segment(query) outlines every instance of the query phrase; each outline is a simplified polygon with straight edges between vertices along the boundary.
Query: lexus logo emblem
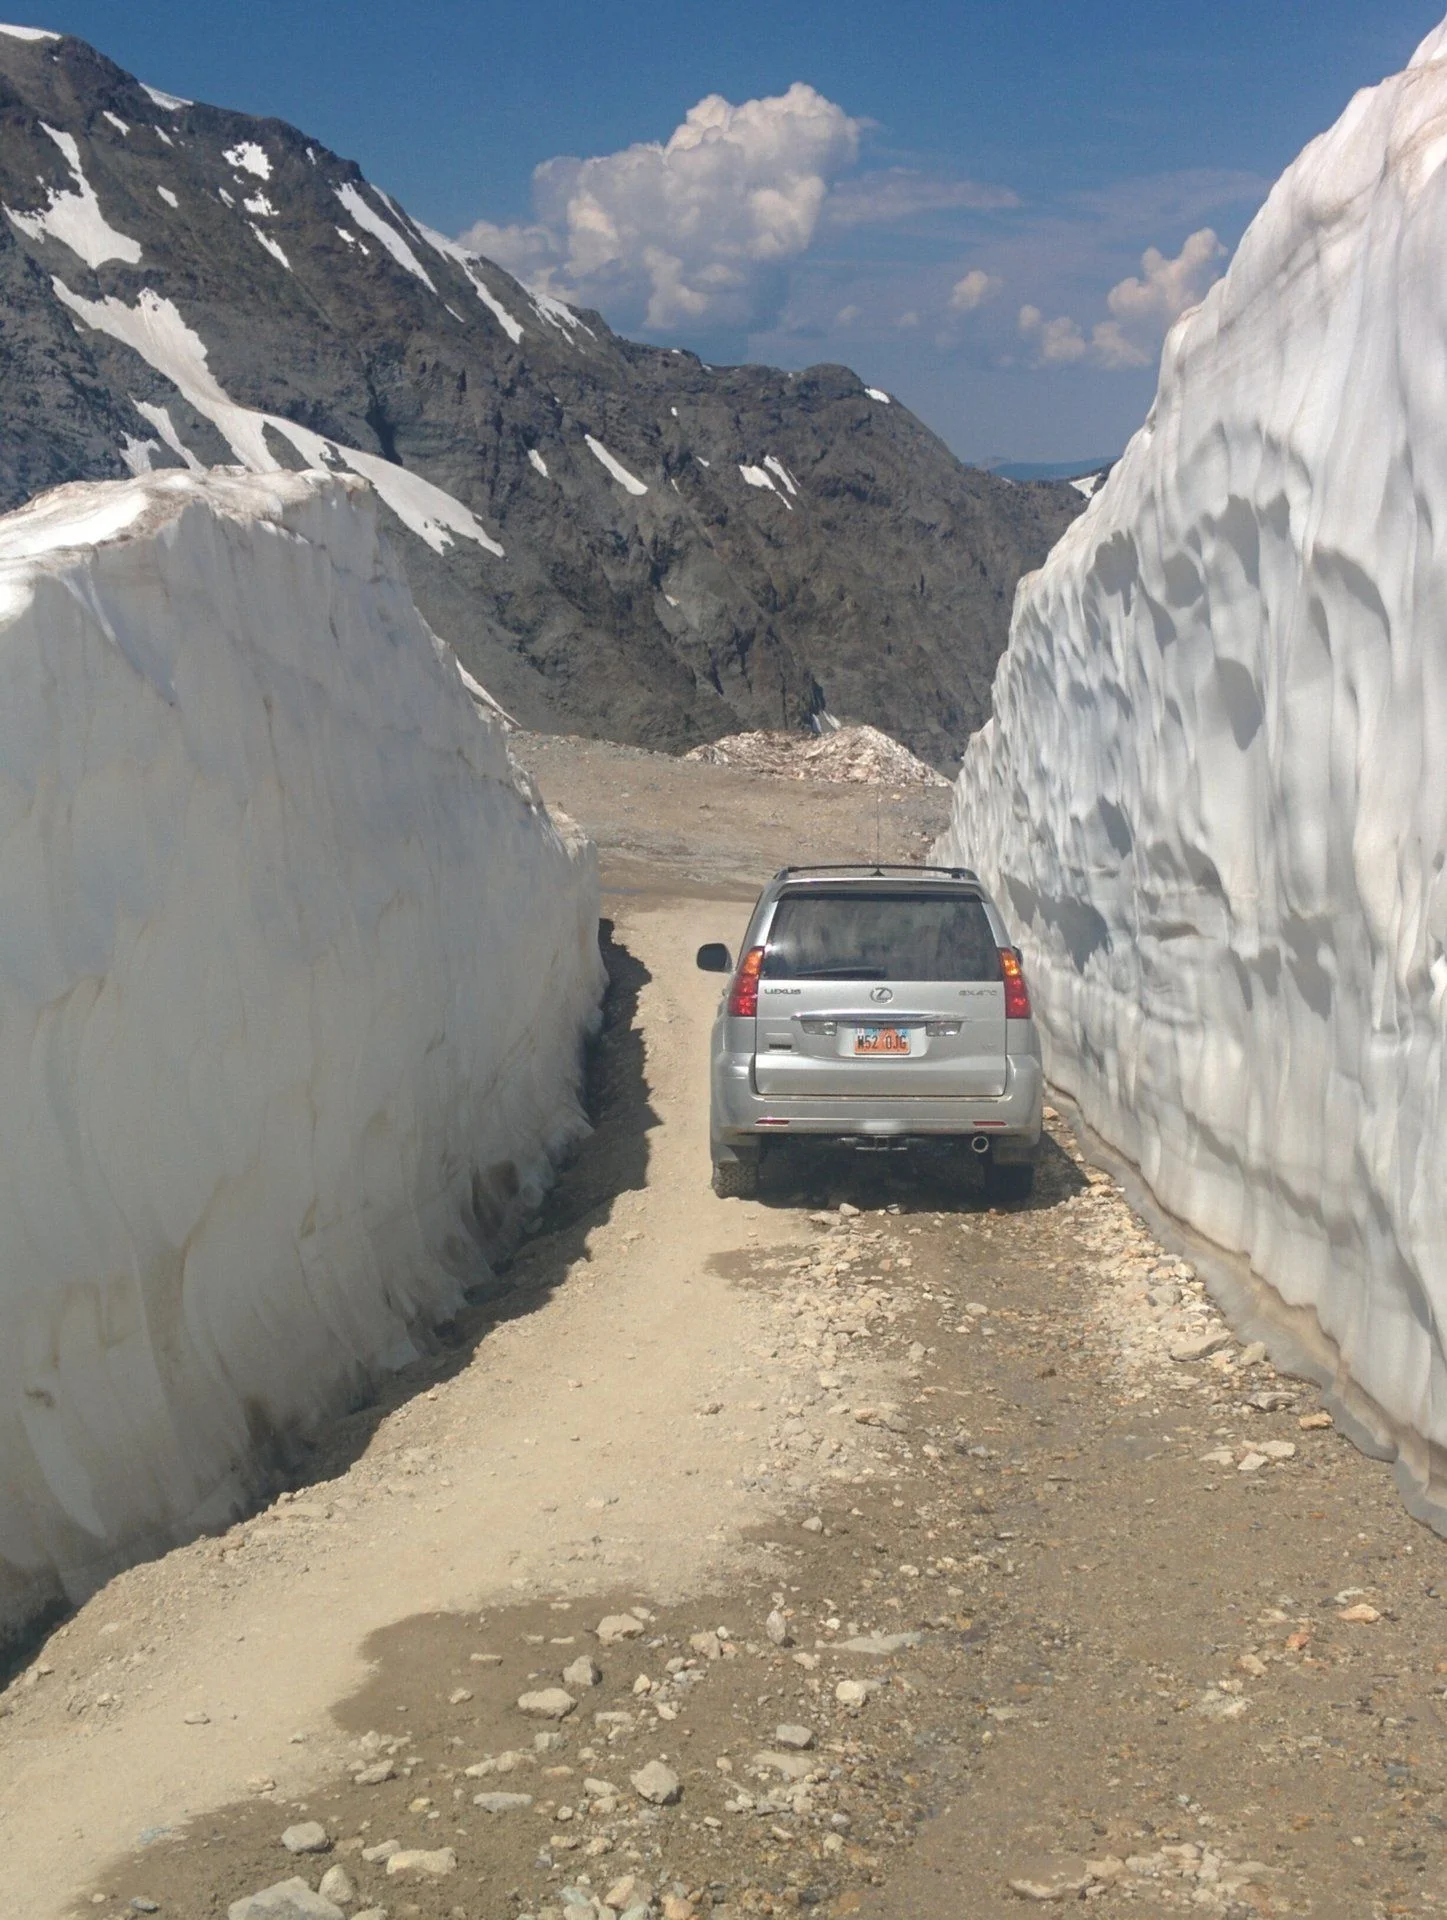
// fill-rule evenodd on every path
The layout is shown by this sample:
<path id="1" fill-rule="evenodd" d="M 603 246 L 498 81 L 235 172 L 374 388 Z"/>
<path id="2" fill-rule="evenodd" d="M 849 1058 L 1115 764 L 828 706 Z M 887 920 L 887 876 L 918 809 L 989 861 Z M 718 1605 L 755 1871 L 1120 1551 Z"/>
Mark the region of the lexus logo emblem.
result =
<path id="1" fill-rule="evenodd" d="M 893 996 L 891 987 L 885 986 L 879 986 L 871 990 L 870 997 L 873 1002 L 880 1003 L 886 1003 L 892 1001 Z"/>

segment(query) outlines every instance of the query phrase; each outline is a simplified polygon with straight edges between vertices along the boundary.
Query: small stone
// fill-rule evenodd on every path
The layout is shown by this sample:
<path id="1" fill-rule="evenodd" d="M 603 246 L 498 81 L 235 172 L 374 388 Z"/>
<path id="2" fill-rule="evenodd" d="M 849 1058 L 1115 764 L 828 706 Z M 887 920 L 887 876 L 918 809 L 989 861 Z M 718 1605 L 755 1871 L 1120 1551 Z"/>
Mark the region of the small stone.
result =
<path id="1" fill-rule="evenodd" d="M 1258 1471 L 1267 1464 L 1267 1456 L 1262 1452 L 1253 1449 L 1245 1454 L 1237 1466 L 1238 1473 L 1245 1474 L 1251 1474 Z"/>
<path id="2" fill-rule="evenodd" d="M 473 1805 L 491 1814 L 499 1814 L 530 1809 L 533 1804 L 533 1797 L 529 1794 L 496 1791 L 479 1793 L 473 1797 Z"/>
<path id="3" fill-rule="evenodd" d="M 400 1850 L 400 1843 L 394 1839 L 389 1839 L 368 1847 L 363 1848 L 361 1857 L 366 1863 L 373 1864 L 385 1861 Z"/>
<path id="4" fill-rule="evenodd" d="M 641 1636 L 644 1630 L 643 1623 L 631 1614 L 605 1616 L 595 1630 L 595 1636 L 603 1645 Z"/>
<path id="5" fill-rule="evenodd" d="M 210 1721 L 210 1715 L 202 1710 L 194 1710 L 185 1714 L 182 1722 L 187 1725 L 207 1725 Z"/>
<path id="6" fill-rule="evenodd" d="M 1008 1887 L 1019 1897 L 1041 1902 L 1060 1901 L 1077 1897 L 1089 1886 L 1092 1877 L 1083 1861 L 1061 1861 L 1045 1857 L 1020 1866 L 1008 1877 Z"/>
<path id="7" fill-rule="evenodd" d="M 1256 1392 L 1247 1396 L 1245 1404 L 1255 1410 L 1268 1413 L 1286 1410 L 1296 1403 L 1296 1394 L 1280 1389 L 1270 1389 Z"/>
<path id="8" fill-rule="evenodd" d="M 765 1624 L 766 1636 L 772 1644 L 781 1648 L 787 1648 L 794 1644 L 788 1623 L 782 1611 L 775 1607 L 767 1617 Z"/>
<path id="9" fill-rule="evenodd" d="M 129 1904 L 132 1911 L 142 1913 L 156 1913 L 160 1911 L 160 1904 L 146 1896 L 137 1896 L 132 1898 Z"/>
<path id="10" fill-rule="evenodd" d="M 655 1684 L 647 1674 L 640 1674 L 636 1678 L 631 1691 L 635 1697 L 644 1697 L 651 1694 L 655 1689 Z"/>
<path id="11" fill-rule="evenodd" d="M 1126 1876 L 1126 1865 L 1124 1860 L 1117 1856 L 1109 1855 L 1097 1860 L 1087 1860 L 1086 1870 L 1092 1881 L 1104 1886 L 1113 1886 Z"/>
<path id="12" fill-rule="evenodd" d="M 601 1670 L 591 1656 L 583 1655 L 571 1662 L 562 1672 L 562 1678 L 565 1686 L 582 1690 L 600 1685 L 603 1677 Z"/>
<path id="13" fill-rule="evenodd" d="M 1257 1655 L 1250 1653 L 1245 1653 L 1238 1657 L 1236 1664 L 1239 1670 L 1255 1678 L 1262 1678 L 1266 1676 L 1268 1670 L 1266 1664 Z"/>
<path id="14" fill-rule="evenodd" d="M 330 1849 L 332 1843 L 324 1827 L 318 1822 L 310 1821 L 293 1825 L 287 1828 L 281 1837 L 281 1843 L 290 1852 L 296 1854 L 324 1853 Z"/>
<path id="15" fill-rule="evenodd" d="M 841 1705 L 848 1707 L 862 1707 L 868 1700 L 872 1692 L 878 1691 L 878 1683 L 858 1680 L 845 1680 L 838 1683 L 835 1688 L 835 1699 Z"/>
<path id="16" fill-rule="evenodd" d="M 1365 1602 L 1358 1602 L 1339 1611 L 1337 1617 L 1345 1623 L 1358 1624 L 1374 1624 L 1380 1621 L 1382 1616 L 1376 1608 Z"/>
<path id="17" fill-rule="evenodd" d="M 1258 1340 L 1250 1343 L 1243 1350 L 1241 1356 L 1241 1365 L 1249 1367 L 1259 1365 L 1267 1359 L 1267 1349 L 1265 1343 Z"/>
<path id="18" fill-rule="evenodd" d="M 1172 1344 L 1168 1351 L 1172 1360 L 1183 1364 L 1201 1360 L 1221 1350 L 1230 1344 L 1231 1336 L 1225 1328 L 1188 1337 Z"/>
<path id="19" fill-rule="evenodd" d="M 576 1702 L 573 1697 L 563 1689 L 554 1687 L 524 1693 L 517 1700 L 518 1710 L 530 1717 L 557 1720 L 565 1718 L 575 1710 Z"/>
<path id="20" fill-rule="evenodd" d="M 917 1647 L 922 1643 L 923 1635 L 918 1631 L 905 1631 L 892 1634 L 877 1632 L 851 1637 L 842 1643 L 842 1651 L 885 1656 Z"/>
<path id="21" fill-rule="evenodd" d="M 799 1751 L 807 1751 L 815 1745 L 815 1736 L 812 1730 L 802 1725 L 788 1723 L 779 1725 L 776 1729 L 775 1739 L 778 1747 Z"/>
<path id="22" fill-rule="evenodd" d="M 812 1534 L 822 1533 L 824 1525 L 822 1518 L 817 1515 L 811 1515 L 801 1523 L 803 1530 Z"/>
<path id="23" fill-rule="evenodd" d="M 837 1211 L 840 1218 L 848 1219 L 860 1217 L 860 1208 L 846 1201 L 839 1204 Z"/>
<path id="24" fill-rule="evenodd" d="M 641 1798 L 653 1805 L 663 1806 L 675 1804 L 681 1798 L 681 1785 L 677 1775 L 665 1763 L 654 1760 L 631 1776 L 631 1783 Z"/>
<path id="25" fill-rule="evenodd" d="M 472 1701 L 474 1697 L 470 1689 L 459 1687 L 452 1690 L 449 1696 L 449 1705 L 457 1705 Z"/>
<path id="26" fill-rule="evenodd" d="M 695 1908 L 687 1898 L 674 1894 L 666 1894 L 661 1902 L 662 1920 L 695 1920 Z"/>
<path id="27" fill-rule="evenodd" d="M 1317 1411 L 1298 1418 L 1298 1428 L 1307 1431 L 1317 1431 L 1329 1429 L 1334 1425 L 1332 1416 L 1324 1410 Z"/>
<path id="28" fill-rule="evenodd" d="M 357 1897 L 353 1882 L 343 1866 L 334 1863 L 324 1874 L 318 1888 L 319 1895 L 339 1905 L 346 1906 L 353 1905 Z"/>
<path id="29" fill-rule="evenodd" d="M 560 1750 L 566 1745 L 564 1734 L 554 1730 L 535 1733 L 533 1740 L 533 1746 L 535 1754 L 542 1755 Z"/>
<path id="30" fill-rule="evenodd" d="M 442 1878 L 456 1871 L 457 1861 L 455 1851 L 449 1847 L 434 1850 L 416 1849 L 401 1849 L 391 1854 L 386 1861 L 386 1873 L 390 1876 L 412 1873 L 431 1878 Z"/>
<path id="31" fill-rule="evenodd" d="M 396 1777 L 396 1768 L 391 1760 L 378 1762 L 362 1770 L 353 1776 L 356 1785 L 367 1787 L 382 1784 Z"/>
<path id="32" fill-rule="evenodd" d="M 313 1891 L 304 1879 L 295 1877 L 228 1904 L 228 1920 L 345 1920 L 342 1911 L 331 1899 Z M 136 1911 L 151 1912 L 159 1911 L 155 1904 L 132 1900 L 131 1905 Z"/>
<path id="33" fill-rule="evenodd" d="M 690 1635 L 689 1644 L 691 1650 L 709 1660 L 715 1660 L 722 1657 L 722 1644 L 717 1634 L 709 1630 Z"/>
<path id="34" fill-rule="evenodd" d="M 641 1878 L 633 1873 L 621 1877 L 610 1886 L 604 1897 L 604 1904 L 621 1914 L 636 1906 L 647 1906 L 651 1898 L 651 1890 Z"/>
<path id="35" fill-rule="evenodd" d="M 775 1772 L 790 1781 L 797 1782 L 805 1779 L 813 1772 L 817 1762 L 803 1754 L 782 1752 L 762 1751 L 752 1756 L 751 1765 L 758 1770 Z"/>
<path id="36" fill-rule="evenodd" d="M 1281 1462 L 1294 1458 L 1297 1450 L 1295 1444 L 1284 1440 L 1270 1439 L 1258 1443 L 1258 1450 L 1272 1461 Z"/>

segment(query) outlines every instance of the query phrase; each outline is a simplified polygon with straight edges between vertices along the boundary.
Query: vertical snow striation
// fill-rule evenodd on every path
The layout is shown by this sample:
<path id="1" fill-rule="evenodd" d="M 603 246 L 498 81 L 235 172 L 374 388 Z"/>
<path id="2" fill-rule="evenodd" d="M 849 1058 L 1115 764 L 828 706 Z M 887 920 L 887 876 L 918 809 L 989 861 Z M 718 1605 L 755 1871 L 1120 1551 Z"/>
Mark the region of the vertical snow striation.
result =
<path id="1" fill-rule="evenodd" d="M 61 489 L 0 522 L 0 1143 L 0 1632 L 63 1591 L 78 1594 L 121 1563 L 230 1516 L 247 1498 L 262 1451 L 350 1402 L 457 1304 L 583 1121 L 578 1101 L 580 1043 L 598 1002 L 597 877 L 591 849 L 553 822 L 415 608 L 362 483 L 349 477 L 172 473 Z"/>
<path id="2" fill-rule="evenodd" d="M 989 723 L 968 750 L 941 856 L 981 868 L 1015 920 L 1027 949 L 1054 1081 L 1076 1096 L 1092 1126 L 1137 1164 L 1162 1204 L 1249 1262 L 1289 1305 L 1311 1310 L 1346 1402 L 1400 1457 L 1402 1478 L 1440 1519 L 1447 1514 L 1447 652 L 1447 459 L 1443 342 L 1447 327 L 1447 28 L 1441 28 L 1407 72 L 1361 94 L 1278 182 L 1224 279 L 1166 340 L 1158 396 L 1145 426 L 1040 571 L 1022 582 Z"/>

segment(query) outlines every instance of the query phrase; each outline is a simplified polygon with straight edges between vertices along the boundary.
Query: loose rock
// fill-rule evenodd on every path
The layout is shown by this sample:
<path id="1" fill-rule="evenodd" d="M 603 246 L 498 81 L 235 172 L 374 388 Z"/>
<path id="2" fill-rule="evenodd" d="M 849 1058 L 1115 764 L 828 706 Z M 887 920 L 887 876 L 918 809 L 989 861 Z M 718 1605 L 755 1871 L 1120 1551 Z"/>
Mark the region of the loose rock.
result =
<path id="1" fill-rule="evenodd" d="M 594 1687 L 601 1684 L 603 1676 L 601 1670 L 589 1655 L 584 1655 L 573 1661 L 563 1670 L 562 1677 L 565 1686 L 581 1689 Z"/>
<path id="2" fill-rule="evenodd" d="M 455 1851 L 448 1847 L 434 1850 L 414 1849 L 400 1849 L 389 1856 L 386 1863 L 386 1871 L 389 1876 L 411 1873 L 438 1879 L 455 1872 L 457 1864 Z"/>
<path id="3" fill-rule="evenodd" d="M 558 1720 L 565 1718 L 575 1710 L 576 1700 L 562 1688 L 547 1688 L 522 1694 L 517 1701 L 518 1710 L 531 1717 Z"/>
<path id="4" fill-rule="evenodd" d="M 643 1623 L 631 1614 L 605 1616 L 595 1630 L 595 1636 L 603 1645 L 641 1636 L 644 1630 Z"/>
<path id="5" fill-rule="evenodd" d="M 294 1877 L 231 1903 L 228 1908 L 228 1920 L 346 1920 L 343 1912 L 331 1899 L 313 1891 L 302 1878 Z M 152 1905 L 142 1910 L 156 1911 Z"/>
<path id="6" fill-rule="evenodd" d="M 1079 1861 L 1060 1862 L 1049 1858 L 1025 1864 L 1009 1877 L 1008 1884 L 1011 1891 L 1022 1898 L 1043 1902 L 1061 1901 L 1074 1898 L 1083 1893 L 1090 1883 L 1091 1876 L 1084 1863 Z"/>
<path id="7" fill-rule="evenodd" d="M 681 1786 L 678 1776 L 665 1763 L 654 1760 L 631 1776 L 631 1783 L 641 1798 L 653 1805 L 663 1806 L 675 1804 L 681 1798 Z"/>
<path id="8" fill-rule="evenodd" d="M 328 1851 L 332 1843 L 324 1827 L 318 1822 L 313 1821 L 295 1824 L 287 1828 L 281 1837 L 282 1845 L 292 1854 L 314 1854 Z"/>

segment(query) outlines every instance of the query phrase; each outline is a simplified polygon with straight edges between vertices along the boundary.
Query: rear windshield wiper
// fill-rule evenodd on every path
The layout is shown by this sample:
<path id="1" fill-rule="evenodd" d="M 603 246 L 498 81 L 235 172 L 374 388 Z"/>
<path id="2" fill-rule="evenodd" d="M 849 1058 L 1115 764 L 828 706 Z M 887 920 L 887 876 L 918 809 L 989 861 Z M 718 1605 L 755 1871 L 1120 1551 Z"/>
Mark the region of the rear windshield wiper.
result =
<path id="1" fill-rule="evenodd" d="M 881 980 L 886 978 L 886 970 L 879 966 L 846 963 L 841 965 L 796 970 L 789 977 L 800 979 Z"/>

